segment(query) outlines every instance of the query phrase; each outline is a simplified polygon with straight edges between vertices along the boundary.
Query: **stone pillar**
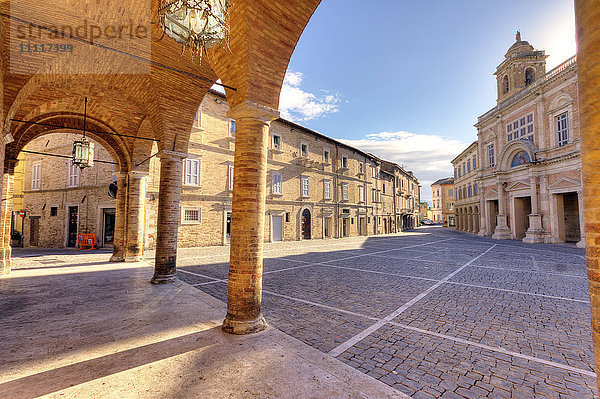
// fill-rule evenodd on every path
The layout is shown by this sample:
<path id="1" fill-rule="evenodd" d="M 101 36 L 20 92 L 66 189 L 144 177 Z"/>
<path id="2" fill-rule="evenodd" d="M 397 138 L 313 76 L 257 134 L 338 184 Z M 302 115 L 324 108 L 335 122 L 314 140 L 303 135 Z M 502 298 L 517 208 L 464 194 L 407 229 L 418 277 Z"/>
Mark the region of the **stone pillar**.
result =
<path id="1" fill-rule="evenodd" d="M 148 174 L 144 172 L 131 171 L 128 177 L 128 198 L 126 236 L 125 257 L 125 262 L 137 262 L 143 260 L 144 248 L 145 209 L 146 189 L 146 178 Z"/>
<path id="2" fill-rule="evenodd" d="M 483 191 L 480 191 L 479 208 L 479 231 L 476 233 L 480 236 L 487 236 L 490 229 L 488 225 L 489 223 L 489 219 L 488 215 L 489 209 L 487 209 Z M 483 189 L 483 184 L 480 188 Z"/>
<path id="3" fill-rule="evenodd" d="M 523 242 L 530 243 L 543 243 L 545 240 L 545 232 L 542 223 L 542 215 L 539 210 L 538 197 L 539 199 L 538 190 L 538 177 L 534 176 L 530 176 L 531 188 L 530 187 L 531 195 L 531 206 L 532 210 L 530 215 L 528 215 L 529 219 L 529 227 L 523 240 Z"/>
<path id="4" fill-rule="evenodd" d="M 266 323 L 261 313 L 263 254 L 266 190 L 268 138 L 270 122 L 278 117 L 278 113 L 258 104 L 247 102 L 236 106 L 229 111 L 228 116 L 236 121 L 237 126 L 234 162 L 235 166 L 232 208 L 232 221 L 227 315 L 223 323 L 223 330 L 233 334 L 247 334 L 257 332 L 266 328 Z"/>
<path id="5" fill-rule="evenodd" d="M 182 182 L 182 174 L 183 160 L 188 154 L 169 151 L 163 151 L 158 155 L 161 161 L 160 172 L 159 205 L 158 203 L 157 231 L 155 265 L 155 272 L 151 282 L 155 284 L 173 283 L 176 279 L 177 239 L 180 217 L 180 194 Z"/>
<path id="6" fill-rule="evenodd" d="M 110 259 L 110 262 L 123 262 L 125 259 L 126 231 L 127 211 L 127 173 L 123 172 L 116 173 L 117 179 L 117 191 L 115 209 L 115 223 L 113 243 L 113 254 Z"/>
<path id="7" fill-rule="evenodd" d="M 473 222 L 472 217 L 473 219 L 472 209 L 470 208 L 468 208 L 466 217 L 467 219 L 466 228 L 466 232 L 467 232 L 471 233 L 473 230 Z"/>
<path id="8" fill-rule="evenodd" d="M 0 254 L 1 256 L 0 275 L 9 274 L 11 271 L 11 257 L 12 253 L 11 242 L 11 235 L 13 203 L 14 175 L 14 169 L 17 161 L 9 160 L 3 173 L 2 188 L 2 201 L 0 207 Z"/>
<path id="9" fill-rule="evenodd" d="M 511 232 L 508 226 L 507 220 L 506 207 L 506 203 L 504 189 L 504 183 L 499 182 L 497 186 L 498 194 L 498 199 L 499 213 L 497 216 L 497 224 L 496 228 L 492 237 L 494 239 L 502 240 L 511 238 Z"/>
<path id="10" fill-rule="evenodd" d="M 600 370 L 600 93 L 598 89 L 600 85 L 600 58 L 598 54 L 598 43 L 600 43 L 600 11 L 597 0 L 575 0 L 578 49 L 578 79 L 580 110 L 580 122 L 582 138 L 581 152 L 582 156 L 583 192 L 584 203 L 586 240 L 586 256 L 591 302 L 592 324 L 596 365 L 596 370 Z"/>
<path id="11" fill-rule="evenodd" d="M 579 217 L 580 235 L 580 240 L 577 244 L 577 247 L 582 248 L 586 248 L 585 231 L 585 222 L 584 201 L 583 194 L 582 190 L 577 192 L 578 198 Z"/>

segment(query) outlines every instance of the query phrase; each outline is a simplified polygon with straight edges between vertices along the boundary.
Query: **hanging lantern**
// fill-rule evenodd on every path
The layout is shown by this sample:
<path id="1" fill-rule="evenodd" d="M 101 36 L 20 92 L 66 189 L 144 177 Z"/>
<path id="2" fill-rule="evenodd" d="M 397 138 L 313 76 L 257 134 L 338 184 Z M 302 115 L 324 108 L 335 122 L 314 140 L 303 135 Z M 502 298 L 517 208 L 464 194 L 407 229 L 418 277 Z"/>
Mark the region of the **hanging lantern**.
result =
<path id="1" fill-rule="evenodd" d="M 218 45 L 226 45 L 229 35 L 228 11 L 232 4 L 230 0 L 159 0 L 159 8 L 158 12 L 159 22 L 165 34 L 184 46 L 189 48 L 193 55 L 197 55 L 201 58 L 206 49 Z"/>
<path id="2" fill-rule="evenodd" d="M 73 148 L 72 161 L 73 165 L 77 165 L 82 170 L 87 167 L 92 167 L 94 163 L 94 143 L 84 137 L 74 141 Z"/>

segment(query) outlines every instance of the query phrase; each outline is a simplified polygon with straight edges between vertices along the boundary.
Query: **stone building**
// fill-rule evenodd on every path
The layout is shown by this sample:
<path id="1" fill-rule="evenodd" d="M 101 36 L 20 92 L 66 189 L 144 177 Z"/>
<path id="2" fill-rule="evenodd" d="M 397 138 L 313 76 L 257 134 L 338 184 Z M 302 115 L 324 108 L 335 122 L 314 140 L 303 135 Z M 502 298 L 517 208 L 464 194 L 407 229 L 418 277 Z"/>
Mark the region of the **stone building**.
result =
<path id="1" fill-rule="evenodd" d="M 433 195 L 432 198 L 432 211 L 433 221 L 436 223 L 440 223 L 447 227 L 455 227 L 456 223 L 454 213 L 454 203 L 455 197 L 454 180 L 451 176 L 450 178 L 439 179 L 431 185 Z"/>
<path id="2" fill-rule="evenodd" d="M 478 118 L 476 126 L 478 133 L 478 152 L 479 166 L 475 185 L 478 189 L 480 218 L 479 234 L 492 236 L 497 239 L 519 239 L 531 243 L 549 243 L 576 242 L 584 246 L 584 236 L 581 157 L 581 141 L 579 111 L 577 62 L 574 56 L 546 73 L 546 53 L 536 49 L 517 34 L 517 40 L 509 49 L 495 73 L 498 84 L 498 97 L 496 106 Z"/>
<path id="3" fill-rule="evenodd" d="M 101 145 L 95 145 L 94 149 L 96 161 L 94 167 L 81 170 L 70 161 L 74 139 L 82 136 L 74 134 L 63 133 L 50 135 L 38 138 L 29 143 L 20 155 L 15 171 L 15 197 L 19 200 L 14 202 L 13 223 L 13 231 L 21 232 L 23 236 L 23 247 L 76 247 L 78 233 L 96 233 L 99 246 L 112 243 L 114 238 L 115 216 L 115 200 L 109 196 L 109 186 L 116 178 L 114 165 L 108 152 Z M 25 211 L 24 218 L 18 214 L 21 210 Z"/>
<path id="4" fill-rule="evenodd" d="M 392 233 L 415 227 L 418 216 L 419 188 L 417 177 L 398 166 L 284 119 L 278 119 L 270 125 L 267 178 L 266 219 L 263 238 L 267 242 L 361 236 Z M 96 234 L 100 246 L 111 243 L 114 226 L 115 199 L 108 197 L 108 186 L 117 179 L 113 165 L 101 163 L 82 171 L 69 165 L 69 159 L 22 152 L 16 170 L 25 170 L 22 179 L 17 174 L 16 181 L 24 185 L 24 205 L 15 202 L 15 214 L 22 208 L 26 210 L 24 221 L 24 246 L 58 247 L 75 246 L 77 233 L 87 232 Z M 204 99 L 193 124 L 188 152 L 183 162 L 183 169 L 178 246 L 186 247 L 230 244 L 232 199 L 236 122 L 227 116 L 229 107 L 223 95 L 211 91 Z M 148 161 L 149 173 L 138 174 L 145 193 L 143 220 L 143 246 L 152 249 L 156 242 L 160 160 L 153 156 Z M 69 157 L 75 135 L 63 134 L 38 138 L 27 145 L 26 150 Z M 110 154 L 100 145 L 95 145 L 96 160 L 110 160 Z M 16 215 L 15 229 L 19 226 L 20 217 Z"/>
<path id="5" fill-rule="evenodd" d="M 476 181 L 478 166 L 478 143 L 474 142 L 452 161 L 454 168 L 455 204 L 454 208 L 456 221 L 456 226 L 457 230 L 478 234 L 479 232 L 480 215 L 479 200 L 479 189 Z"/>

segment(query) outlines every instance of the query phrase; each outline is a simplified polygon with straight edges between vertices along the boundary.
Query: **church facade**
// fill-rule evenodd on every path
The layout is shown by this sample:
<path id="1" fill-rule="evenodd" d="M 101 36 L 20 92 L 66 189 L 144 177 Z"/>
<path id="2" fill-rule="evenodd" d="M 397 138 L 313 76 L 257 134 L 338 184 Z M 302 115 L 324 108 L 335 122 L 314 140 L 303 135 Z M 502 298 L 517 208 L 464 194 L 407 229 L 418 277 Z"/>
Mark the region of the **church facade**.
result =
<path id="1" fill-rule="evenodd" d="M 478 134 L 477 147 L 478 169 L 474 184 L 479 198 L 479 225 L 476 234 L 491 236 L 496 239 L 520 239 L 529 243 L 554 243 L 575 242 L 584 247 L 584 235 L 581 160 L 581 139 L 579 119 L 576 58 L 572 57 L 550 71 L 546 71 L 546 54 L 521 39 L 519 32 L 516 41 L 509 49 L 496 71 L 498 96 L 496 106 L 478 118 L 476 126 Z"/>

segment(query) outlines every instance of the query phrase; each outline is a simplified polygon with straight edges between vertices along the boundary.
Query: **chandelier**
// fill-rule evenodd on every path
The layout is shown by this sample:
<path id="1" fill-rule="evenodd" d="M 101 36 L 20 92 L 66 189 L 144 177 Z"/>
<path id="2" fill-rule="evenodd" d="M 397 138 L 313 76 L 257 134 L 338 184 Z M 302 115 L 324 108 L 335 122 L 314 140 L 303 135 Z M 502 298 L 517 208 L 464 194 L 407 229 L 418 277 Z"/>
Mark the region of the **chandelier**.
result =
<path id="1" fill-rule="evenodd" d="M 232 5 L 231 0 L 159 0 L 158 16 L 160 25 L 165 34 L 183 45 L 182 53 L 186 46 L 190 49 L 192 56 L 197 55 L 201 58 L 206 49 L 214 46 L 226 44 L 229 38 L 229 9 Z"/>

